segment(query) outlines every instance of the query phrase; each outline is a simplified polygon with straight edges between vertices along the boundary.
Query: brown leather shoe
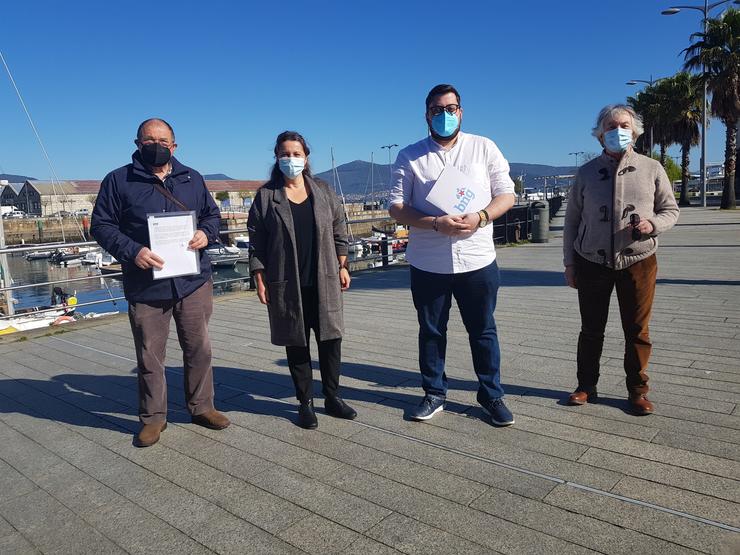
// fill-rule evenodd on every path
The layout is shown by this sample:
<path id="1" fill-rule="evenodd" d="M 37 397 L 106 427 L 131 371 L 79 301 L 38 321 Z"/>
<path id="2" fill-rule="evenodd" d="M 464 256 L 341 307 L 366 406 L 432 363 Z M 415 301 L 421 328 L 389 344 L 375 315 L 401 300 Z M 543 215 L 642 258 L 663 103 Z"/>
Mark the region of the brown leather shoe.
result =
<path id="1" fill-rule="evenodd" d="M 568 404 L 578 406 L 583 405 L 589 402 L 594 402 L 597 398 L 597 394 L 595 391 L 590 393 L 585 391 L 576 391 L 571 393 L 568 399 Z"/>
<path id="2" fill-rule="evenodd" d="M 160 438 L 160 433 L 165 430 L 167 426 L 167 421 L 154 423 L 144 424 L 137 435 L 134 440 L 134 445 L 137 447 L 148 447 L 158 442 Z"/>
<path id="3" fill-rule="evenodd" d="M 642 394 L 636 395 L 630 395 L 629 400 L 630 406 L 634 414 L 642 416 L 652 414 L 654 411 L 654 405 L 647 399 L 646 395 Z"/>
<path id="4" fill-rule="evenodd" d="M 223 414 L 214 409 L 205 413 L 198 415 L 193 415 L 191 419 L 192 423 L 214 430 L 221 430 L 227 428 L 230 424 L 230 420 Z"/>

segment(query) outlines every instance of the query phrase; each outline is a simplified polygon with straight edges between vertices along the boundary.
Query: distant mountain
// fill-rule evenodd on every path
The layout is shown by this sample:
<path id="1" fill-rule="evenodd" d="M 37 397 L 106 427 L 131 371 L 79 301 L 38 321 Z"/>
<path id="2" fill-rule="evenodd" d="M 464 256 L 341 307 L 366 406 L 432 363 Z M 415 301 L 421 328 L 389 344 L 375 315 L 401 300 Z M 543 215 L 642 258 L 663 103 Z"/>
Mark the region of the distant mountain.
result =
<path id="1" fill-rule="evenodd" d="M 12 183 L 22 183 L 28 180 L 36 180 L 32 177 L 10 174 L 0 173 L 0 180 L 6 180 Z"/>
<path id="2" fill-rule="evenodd" d="M 360 160 L 355 161 L 340 165 L 336 168 L 343 193 L 346 195 L 370 195 L 371 189 L 370 169 L 371 163 Z M 375 164 L 373 168 L 374 180 L 374 189 L 376 192 L 381 191 L 385 191 L 389 189 L 389 165 Z M 332 170 L 328 170 L 314 176 L 325 181 L 330 185 L 335 186 L 335 181 Z"/>
<path id="3" fill-rule="evenodd" d="M 362 160 L 354 161 L 336 167 L 344 196 L 352 196 L 369 197 L 371 192 L 370 163 Z M 523 174 L 525 185 L 536 188 L 542 185 L 541 180 L 535 180 L 535 177 L 561 175 L 572 175 L 576 168 L 569 166 L 553 166 L 537 164 L 519 163 L 510 163 L 510 174 L 513 178 Z M 374 189 L 376 193 L 389 190 L 389 165 L 375 164 L 373 169 L 374 179 Z M 315 175 L 333 186 L 335 186 L 333 172 L 330 170 Z"/>
<path id="4" fill-rule="evenodd" d="M 234 179 L 224 174 L 209 174 L 202 176 L 206 180 L 225 180 L 229 181 Z"/>
<path id="5" fill-rule="evenodd" d="M 513 177 L 524 175 L 525 184 L 535 186 L 533 182 L 533 177 L 563 175 L 572 175 L 576 172 L 576 167 L 570 166 L 553 166 L 537 164 L 519 163 L 512 162 L 510 165 L 510 175 Z"/>

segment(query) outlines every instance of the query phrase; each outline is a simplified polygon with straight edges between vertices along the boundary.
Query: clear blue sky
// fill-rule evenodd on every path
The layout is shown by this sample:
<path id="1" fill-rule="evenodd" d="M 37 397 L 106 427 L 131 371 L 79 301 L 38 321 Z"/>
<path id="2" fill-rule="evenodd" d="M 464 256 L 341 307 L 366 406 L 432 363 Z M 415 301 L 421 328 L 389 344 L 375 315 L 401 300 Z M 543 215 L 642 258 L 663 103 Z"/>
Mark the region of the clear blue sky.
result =
<path id="1" fill-rule="evenodd" d="M 178 159 L 204 173 L 222 172 L 240 179 L 265 179 L 271 164 L 273 140 L 281 130 L 294 129 L 304 134 L 313 149 L 312 162 L 315 172 L 329 169 L 332 145 L 338 164 L 375 155 L 377 161 L 388 162 L 381 145 L 395 143 L 403 146 L 426 136 L 423 100 L 431 86 L 446 81 L 460 88 L 464 110 L 463 130 L 492 137 L 510 161 L 562 165 L 573 164 L 572 151 L 601 151 L 589 132 L 598 109 L 638 91 L 624 81 L 671 75 L 681 67 L 680 51 L 700 24 L 700 12 L 688 11 L 669 17 L 659 15 L 670 0 L 493 1 L 453 2 L 404 0 L 280 2 L 210 1 L 152 2 L 46 1 L 5 3 L 0 45 L 35 120 L 60 178 L 94 179 L 130 161 L 136 125 L 148 116 L 161 116 L 172 123 L 178 136 Z M 51 175 L 4 71 L 0 75 L 0 169 L 47 180 Z M 708 139 L 708 162 L 723 160 L 724 126 L 713 120 Z M 691 167 L 698 168 L 698 150 L 693 150 Z"/>

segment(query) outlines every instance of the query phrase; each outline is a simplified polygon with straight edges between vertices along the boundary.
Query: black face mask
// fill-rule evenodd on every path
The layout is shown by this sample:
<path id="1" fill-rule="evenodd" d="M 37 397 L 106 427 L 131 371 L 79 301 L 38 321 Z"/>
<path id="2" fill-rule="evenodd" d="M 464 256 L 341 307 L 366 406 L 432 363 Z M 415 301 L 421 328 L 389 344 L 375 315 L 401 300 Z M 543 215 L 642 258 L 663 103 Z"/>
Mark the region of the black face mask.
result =
<path id="1" fill-rule="evenodd" d="M 160 167 L 166 165 L 170 160 L 172 155 L 169 149 L 157 143 L 153 143 L 149 144 L 143 144 L 140 151 L 143 162 L 148 165 L 154 167 Z"/>

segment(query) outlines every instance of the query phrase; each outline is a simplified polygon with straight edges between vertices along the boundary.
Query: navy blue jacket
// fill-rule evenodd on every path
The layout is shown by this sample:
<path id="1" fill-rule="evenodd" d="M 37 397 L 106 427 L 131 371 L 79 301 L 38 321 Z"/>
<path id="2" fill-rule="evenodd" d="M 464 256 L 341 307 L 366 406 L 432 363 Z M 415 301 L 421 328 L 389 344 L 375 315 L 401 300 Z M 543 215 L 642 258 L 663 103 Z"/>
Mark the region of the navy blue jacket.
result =
<path id="1" fill-rule="evenodd" d="M 150 246 L 148 234 L 147 213 L 182 211 L 179 207 L 163 196 L 153 185 L 160 180 L 142 163 L 138 150 L 132 155 L 132 163 L 112 171 L 103 179 L 92 215 L 90 232 L 101 246 L 122 263 L 124 294 L 129 302 L 144 302 L 184 298 L 205 283 L 211 277 L 211 263 L 204 250 L 200 251 L 201 274 L 153 280 L 151 269 L 142 270 L 133 262 L 141 248 Z M 189 209 L 195 211 L 198 221 L 197 227 L 204 232 L 211 244 L 219 239 L 220 212 L 206 187 L 202 176 L 196 171 L 179 163 L 176 159 L 171 158 L 172 171 L 162 184 Z"/>

